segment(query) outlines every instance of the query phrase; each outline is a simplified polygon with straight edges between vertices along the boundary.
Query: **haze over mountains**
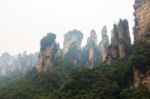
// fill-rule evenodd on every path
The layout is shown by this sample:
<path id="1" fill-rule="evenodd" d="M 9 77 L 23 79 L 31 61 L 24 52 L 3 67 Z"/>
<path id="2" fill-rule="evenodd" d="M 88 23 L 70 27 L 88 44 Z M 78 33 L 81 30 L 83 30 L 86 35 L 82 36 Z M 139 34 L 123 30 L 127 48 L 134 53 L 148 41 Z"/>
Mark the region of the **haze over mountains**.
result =
<path id="1" fill-rule="evenodd" d="M 129 23 L 127 19 L 119 19 L 118 23 L 114 23 L 114 24 L 111 30 L 111 34 L 110 38 L 108 29 L 106 25 L 104 25 L 100 32 L 101 36 L 101 40 L 98 42 L 98 31 L 94 29 L 90 29 L 90 34 L 87 38 L 86 44 L 82 47 L 83 38 L 85 38 L 83 32 L 78 29 L 74 29 L 70 30 L 64 34 L 64 38 L 63 42 L 57 42 L 57 37 L 59 37 L 58 33 L 48 32 L 43 38 L 41 36 L 39 52 L 31 54 L 27 54 L 26 51 L 17 55 L 12 56 L 8 53 L 5 53 L 0 56 L 0 98 L 3 99 L 150 99 L 150 0 L 135 0 L 134 6 L 134 15 L 135 17 L 134 22 L 135 22 L 133 30 L 134 38 L 134 43 L 132 43 L 131 34 Z M 63 43 L 63 47 L 61 48 L 59 43 Z"/>
<path id="2" fill-rule="evenodd" d="M 1 45 L 0 52 L 1 55 L 4 52 L 8 52 L 12 55 L 14 55 L 20 53 L 22 53 L 25 49 L 27 53 L 31 53 L 38 52 L 40 48 L 39 43 L 40 43 L 40 39 L 44 36 L 49 32 L 51 32 L 57 34 L 57 36 L 56 41 L 60 43 L 60 46 L 62 49 L 63 45 L 63 41 L 65 32 L 66 33 L 70 30 L 77 29 L 83 33 L 84 33 L 84 37 L 82 42 L 82 46 L 86 45 L 87 40 L 87 37 L 91 36 L 90 35 L 90 31 L 94 28 L 97 33 L 97 38 L 99 43 L 101 39 L 101 29 L 102 29 L 104 25 L 106 25 L 108 29 L 108 35 L 110 39 L 111 34 L 111 30 L 113 26 L 114 23 L 118 23 L 119 19 L 120 18 L 125 19 L 125 18 L 129 21 L 129 25 L 131 34 L 132 34 L 132 27 L 134 26 L 134 22 L 133 9 L 134 0 L 122 0 L 124 1 L 117 0 L 113 1 L 107 0 L 72 0 L 66 0 L 62 1 L 58 0 L 25 0 L 21 1 L 17 0 L 5 0 L 0 3 L 0 13 L 1 11 L 0 25 L 1 29 L 0 30 L 0 38 L 1 40 L 0 45 Z"/>
<path id="3" fill-rule="evenodd" d="M 52 66 L 58 63 L 57 62 L 58 58 L 61 58 L 63 60 L 67 60 L 75 65 L 78 64 L 86 65 L 89 67 L 93 67 L 93 66 L 98 64 L 101 62 L 105 61 L 109 64 L 111 64 L 113 59 L 120 58 L 124 58 L 130 53 L 131 45 L 131 41 L 129 29 L 128 22 L 127 20 L 121 20 L 121 18 L 118 24 L 114 24 L 114 28 L 112 30 L 111 39 L 108 38 L 107 30 L 107 26 L 104 26 L 101 32 L 102 40 L 99 42 L 97 42 L 97 34 L 95 30 L 91 30 L 90 35 L 91 36 L 87 38 L 87 43 L 85 46 L 81 47 L 82 41 L 84 36 L 83 33 L 78 30 L 74 30 L 70 31 L 64 35 L 64 39 L 63 48 L 61 49 L 59 44 L 57 43 L 56 42 L 57 35 L 52 33 L 49 33 L 41 40 L 40 45 L 41 47 L 38 58 L 36 53 L 34 54 L 26 55 L 26 52 L 23 53 L 16 56 L 12 56 L 8 53 L 4 53 L 1 57 L 1 74 L 3 75 L 12 74 L 9 72 L 17 72 L 15 71 L 24 72 L 28 70 L 29 69 L 30 71 L 33 67 L 37 67 L 39 71 L 45 71 L 49 70 L 51 66 Z"/>

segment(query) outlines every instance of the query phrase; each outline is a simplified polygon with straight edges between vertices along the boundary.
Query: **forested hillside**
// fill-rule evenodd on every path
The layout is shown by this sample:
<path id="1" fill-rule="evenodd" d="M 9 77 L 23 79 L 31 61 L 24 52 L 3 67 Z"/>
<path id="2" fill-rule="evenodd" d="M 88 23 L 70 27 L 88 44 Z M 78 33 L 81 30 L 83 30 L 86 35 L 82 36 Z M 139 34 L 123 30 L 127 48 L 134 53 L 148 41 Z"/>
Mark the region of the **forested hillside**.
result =
<path id="1" fill-rule="evenodd" d="M 27 74 L 20 77 L 16 79 L 9 81 L 6 83 L 0 85 L 0 98 L 3 99 L 149 99 L 150 97 L 150 93 L 147 88 L 141 85 L 142 86 L 137 87 L 133 87 L 133 68 L 137 68 L 143 71 L 149 66 L 150 62 L 149 58 L 147 57 L 150 57 L 150 46 L 142 43 L 143 44 L 138 44 L 133 46 L 131 55 L 124 59 L 116 59 L 111 65 L 107 65 L 105 62 L 95 66 L 91 69 L 84 66 L 77 65 L 75 66 L 68 62 L 63 62 L 57 66 L 53 67 L 50 71 L 42 73 L 37 72 L 35 68 L 28 72 Z"/>

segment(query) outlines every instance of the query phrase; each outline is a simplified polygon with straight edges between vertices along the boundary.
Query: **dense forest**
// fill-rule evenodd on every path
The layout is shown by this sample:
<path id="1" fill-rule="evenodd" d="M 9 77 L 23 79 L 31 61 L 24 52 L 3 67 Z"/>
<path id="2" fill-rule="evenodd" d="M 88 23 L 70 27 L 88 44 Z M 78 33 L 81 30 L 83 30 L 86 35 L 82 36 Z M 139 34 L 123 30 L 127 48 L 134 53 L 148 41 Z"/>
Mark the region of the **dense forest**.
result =
<path id="1" fill-rule="evenodd" d="M 132 39 L 130 38 L 130 34 L 128 22 L 126 19 L 120 19 L 118 23 L 113 25 L 113 29 L 111 31 L 111 38 L 108 37 L 107 32 L 107 28 L 108 27 L 104 26 L 101 32 L 101 41 L 97 43 L 97 35 L 94 29 L 90 31 L 90 35 L 87 39 L 87 42 L 85 46 L 81 46 L 82 40 L 84 36 L 83 33 L 76 29 L 67 32 L 64 36 L 63 49 L 60 48 L 60 44 L 56 42 L 56 33 L 49 33 L 41 39 L 40 44 L 40 50 L 38 53 L 27 55 L 26 52 L 17 56 L 12 56 L 6 53 L 0 56 L 0 99 L 150 99 L 150 0 L 135 0 L 134 9 L 135 22 L 133 30 L 134 38 L 134 43 L 131 43 Z"/>
<path id="2" fill-rule="evenodd" d="M 149 68 L 146 66 L 150 66 L 150 48 L 149 44 L 143 43 L 133 44 L 131 55 L 123 59 L 117 59 L 110 65 L 108 65 L 104 62 L 100 64 L 95 66 L 91 69 L 86 67 L 79 64 L 75 66 L 70 63 L 66 61 L 62 61 L 50 70 L 51 71 L 40 73 L 34 68 L 26 74 L 25 74 L 20 77 L 16 77 L 16 79 L 9 80 L 10 78 L 3 80 L 5 82 L 1 82 L 0 87 L 0 99 L 150 99 L 150 93 L 147 88 L 141 85 L 142 86 L 137 87 L 133 87 L 132 84 L 133 83 L 132 78 L 133 68 L 137 68 L 143 71 L 143 73 L 145 72 L 146 68 Z"/>

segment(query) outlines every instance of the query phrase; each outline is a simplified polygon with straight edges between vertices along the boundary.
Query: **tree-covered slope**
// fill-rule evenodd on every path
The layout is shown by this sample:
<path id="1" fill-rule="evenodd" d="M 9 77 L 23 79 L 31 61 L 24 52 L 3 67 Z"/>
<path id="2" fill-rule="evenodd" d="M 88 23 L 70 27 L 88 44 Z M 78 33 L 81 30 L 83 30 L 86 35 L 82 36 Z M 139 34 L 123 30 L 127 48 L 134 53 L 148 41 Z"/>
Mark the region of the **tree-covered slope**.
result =
<path id="1" fill-rule="evenodd" d="M 139 68 L 142 70 L 148 66 L 150 61 L 149 60 L 150 51 L 149 50 L 149 45 L 144 44 L 140 45 L 134 45 L 132 49 L 134 49 L 131 55 L 124 59 L 117 59 L 110 65 L 108 65 L 104 63 L 98 65 L 91 69 L 84 66 L 74 66 L 70 63 L 66 62 L 62 62 L 57 66 L 53 67 L 52 70 L 44 73 L 39 73 L 34 69 L 26 74 L 18 78 L 8 81 L 4 84 L 0 84 L 0 99 L 150 99 L 150 93 L 147 88 L 143 87 L 145 86 L 140 86 L 136 88 L 132 85 L 133 81 L 132 68 Z M 140 66 L 144 66 L 145 67 L 140 67 Z"/>

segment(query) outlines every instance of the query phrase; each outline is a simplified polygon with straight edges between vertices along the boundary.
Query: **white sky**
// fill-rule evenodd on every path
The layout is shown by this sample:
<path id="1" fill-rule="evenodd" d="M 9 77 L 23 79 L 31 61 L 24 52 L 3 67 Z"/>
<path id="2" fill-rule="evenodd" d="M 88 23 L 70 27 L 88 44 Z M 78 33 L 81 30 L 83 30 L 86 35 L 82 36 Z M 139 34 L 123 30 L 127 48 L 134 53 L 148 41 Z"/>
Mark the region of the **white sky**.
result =
<path id="1" fill-rule="evenodd" d="M 39 41 L 40 43 L 41 38 L 47 34 L 47 32 L 52 32 L 57 34 L 57 40 L 62 46 L 63 40 L 63 35 L 70 30 L 75 29 L 77 29 L 84 33 L 84 37 L 83 44 L 81 45 L 85 45 L 88 36 L 89 36 L 91 29 L 95 29 L 97 33 L 98 37 L 98 41 L 100 41 L 101 37 L 100 33 L 103 26 L 107 24 L 109 37 L 110 35 L 110 31 L 114 22 L 118 22 L 120 18 L 124 19 L 124 18 L 128 19 L 130 26 L 130 32 L 132 32 L 132 28 L 134 24 L 133 21 L 134 18 L 133 13 L 133 4 L 134 0 L 0 0 L 0 54 L 4 52 L 8 52 L 12 54 L 15 54 L 21 52 L 25 50 L 29 53 L 36 52 L 34 51 L 39 51 L 40 46 Z"/>

